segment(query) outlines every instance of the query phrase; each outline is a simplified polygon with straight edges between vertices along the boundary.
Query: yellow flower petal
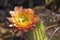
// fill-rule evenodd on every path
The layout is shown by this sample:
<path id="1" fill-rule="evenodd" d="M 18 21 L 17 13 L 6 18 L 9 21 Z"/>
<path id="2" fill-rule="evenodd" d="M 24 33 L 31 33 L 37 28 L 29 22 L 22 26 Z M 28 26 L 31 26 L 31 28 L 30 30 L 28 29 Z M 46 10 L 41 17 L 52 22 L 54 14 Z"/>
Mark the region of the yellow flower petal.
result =
<path id="1" fill-rule="evenodd" d="M 12 15 L 12 20 L 10 21 L 14 21 L 12 23 L 16 24 L 13 26 L 16 26 L 19 30 L 23 29 L 24 30 L 28 30 L 26 29 L 32 28 L 32 27 L 36 22 L 38 17 L 36 16 L 38 15 L 35 15 L 33 10 L 31 9 L 23 9 L 22 7 L 18 8 L 20 7 L 16 7 L 15 6 L 14 11 L 10 11 L 11 17 Z M 9 19 L 10 19 L 10 18 L 9 17 Z"/>

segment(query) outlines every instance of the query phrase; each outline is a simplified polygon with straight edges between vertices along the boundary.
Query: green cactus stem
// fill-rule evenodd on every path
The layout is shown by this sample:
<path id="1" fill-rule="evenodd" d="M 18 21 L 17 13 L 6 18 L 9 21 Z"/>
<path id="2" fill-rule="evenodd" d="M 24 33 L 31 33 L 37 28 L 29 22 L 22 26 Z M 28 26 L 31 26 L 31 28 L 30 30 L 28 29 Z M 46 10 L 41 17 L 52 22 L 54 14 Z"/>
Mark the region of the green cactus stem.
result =
<path id="1" fill-rule="evenodd" d="M 34 28 L 36 29 L 34 31 L 30 31 L 26 33 L 25 38 L 27 40 L 47 40 L 47 37 L 44 29 L 43 22 L 41 21 L 37 23 Z"/>

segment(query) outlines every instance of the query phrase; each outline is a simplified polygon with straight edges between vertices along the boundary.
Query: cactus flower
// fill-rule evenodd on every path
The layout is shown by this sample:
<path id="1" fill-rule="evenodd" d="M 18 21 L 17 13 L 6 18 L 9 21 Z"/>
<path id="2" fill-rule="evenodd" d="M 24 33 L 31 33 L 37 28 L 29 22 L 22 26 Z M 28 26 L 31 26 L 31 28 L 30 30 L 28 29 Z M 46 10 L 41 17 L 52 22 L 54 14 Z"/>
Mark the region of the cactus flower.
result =
<path id="1" fill-rule="evenodd" d="M 21 7 L 16 7 L 15 6 L 14 11 L 10 11 L 11 17 L 8 17 L 8 20 L 12 23 L 8 26 L 12 27 L 16 27 L 17 28 L 13 31 L 18 30 L 24 30 L 22 31 L 26 32 L 30 29 L 34 29 L 33 26 L 34 25 L 35 25 L 38 20 L 37 21 L 38 16 L 36 15 L 32 9 L 28 8 L 29 9 L 24 9 Z"/>

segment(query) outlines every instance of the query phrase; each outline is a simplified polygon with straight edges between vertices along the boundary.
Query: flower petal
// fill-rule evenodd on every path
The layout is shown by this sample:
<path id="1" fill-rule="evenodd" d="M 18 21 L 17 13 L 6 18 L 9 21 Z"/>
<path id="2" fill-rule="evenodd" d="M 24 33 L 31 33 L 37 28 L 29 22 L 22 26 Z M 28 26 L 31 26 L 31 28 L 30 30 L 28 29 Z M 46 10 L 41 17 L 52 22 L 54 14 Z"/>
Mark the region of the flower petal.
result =
<path id="1" fill-rule="evenodd" d="M 23 12 L 27 13 L 29 11 L 27 9 L 23 9 Z"/>
<path id="2" fill-rule="evenodd" d="M 13 27 L 15 25 L 11 24 L 10 23 L 9 27 Z"/>
<path id="3" fill-rule="evenodd" d="M 16 14 L 14 11 L 10 11 L 11 16 L 15 16 Z"/>
<path id="4" fill-rule="evenodd" d="M 34 29 L 35 28 L 31 27 L 31 30 L 34 31 Z"/>
<path id="5" fill-rule="evenodd" d="M 16 28 L 14 28 L 13 31 L 16 32 L 19 30 Z"/>
<path id="6" fill-rule="evenodd" d="M 13 21 L 11 17 L 7 17 L 7 18 L 10 22 L 14 22 Z"/>
<path id="7" fill-rule="evenodd" d="M 32 14 L 35 12 L 31 9 L 28 9 L 28 12 Z"/>
<path id="8" fill-rule="evenodd" d="M 22 5 L 21 7 L 16 7 L 15 6 L 14 11 L 22 11 L 23 7 L 22 9 Z"/>
<path id="9" fill-rule="evenodd" d="M 29 31 L 27 29 L 23 29 L 24 33 L 25 32 Z"/>

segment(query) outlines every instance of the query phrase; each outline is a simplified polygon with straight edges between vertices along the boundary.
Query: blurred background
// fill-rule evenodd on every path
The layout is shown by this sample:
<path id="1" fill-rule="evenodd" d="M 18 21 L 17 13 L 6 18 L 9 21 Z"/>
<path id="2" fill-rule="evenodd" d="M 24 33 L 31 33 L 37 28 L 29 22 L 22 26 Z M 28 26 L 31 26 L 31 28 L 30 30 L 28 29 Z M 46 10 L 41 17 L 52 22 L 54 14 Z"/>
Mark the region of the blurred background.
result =
<path id="1" fill-rule="evenodd" d="M 21 36 L 21 32 L 19 31 L 15 33 L 14 31 L 13 33 L 13 28 L 10 28 L 9 26 L 10 22 L 8 21 L 6 17 L 10 17 L 11 15 L 9 13 L 10 10 L 14 10 L 15 5 L 16 6 L 21 7 L 19 6 L 23 6 L 23 8 L 31 8 L 35 10 L 36 12 L 36 14 L 38 14 L 42 20 L 43 20 L 46 33 L 48 37 L 48 39 L 53 40 L 60 40 L 60 0 L 0 0 L 0 40 L 26 40 L 26 39 L 21 37 L 20 34 Z"/>

